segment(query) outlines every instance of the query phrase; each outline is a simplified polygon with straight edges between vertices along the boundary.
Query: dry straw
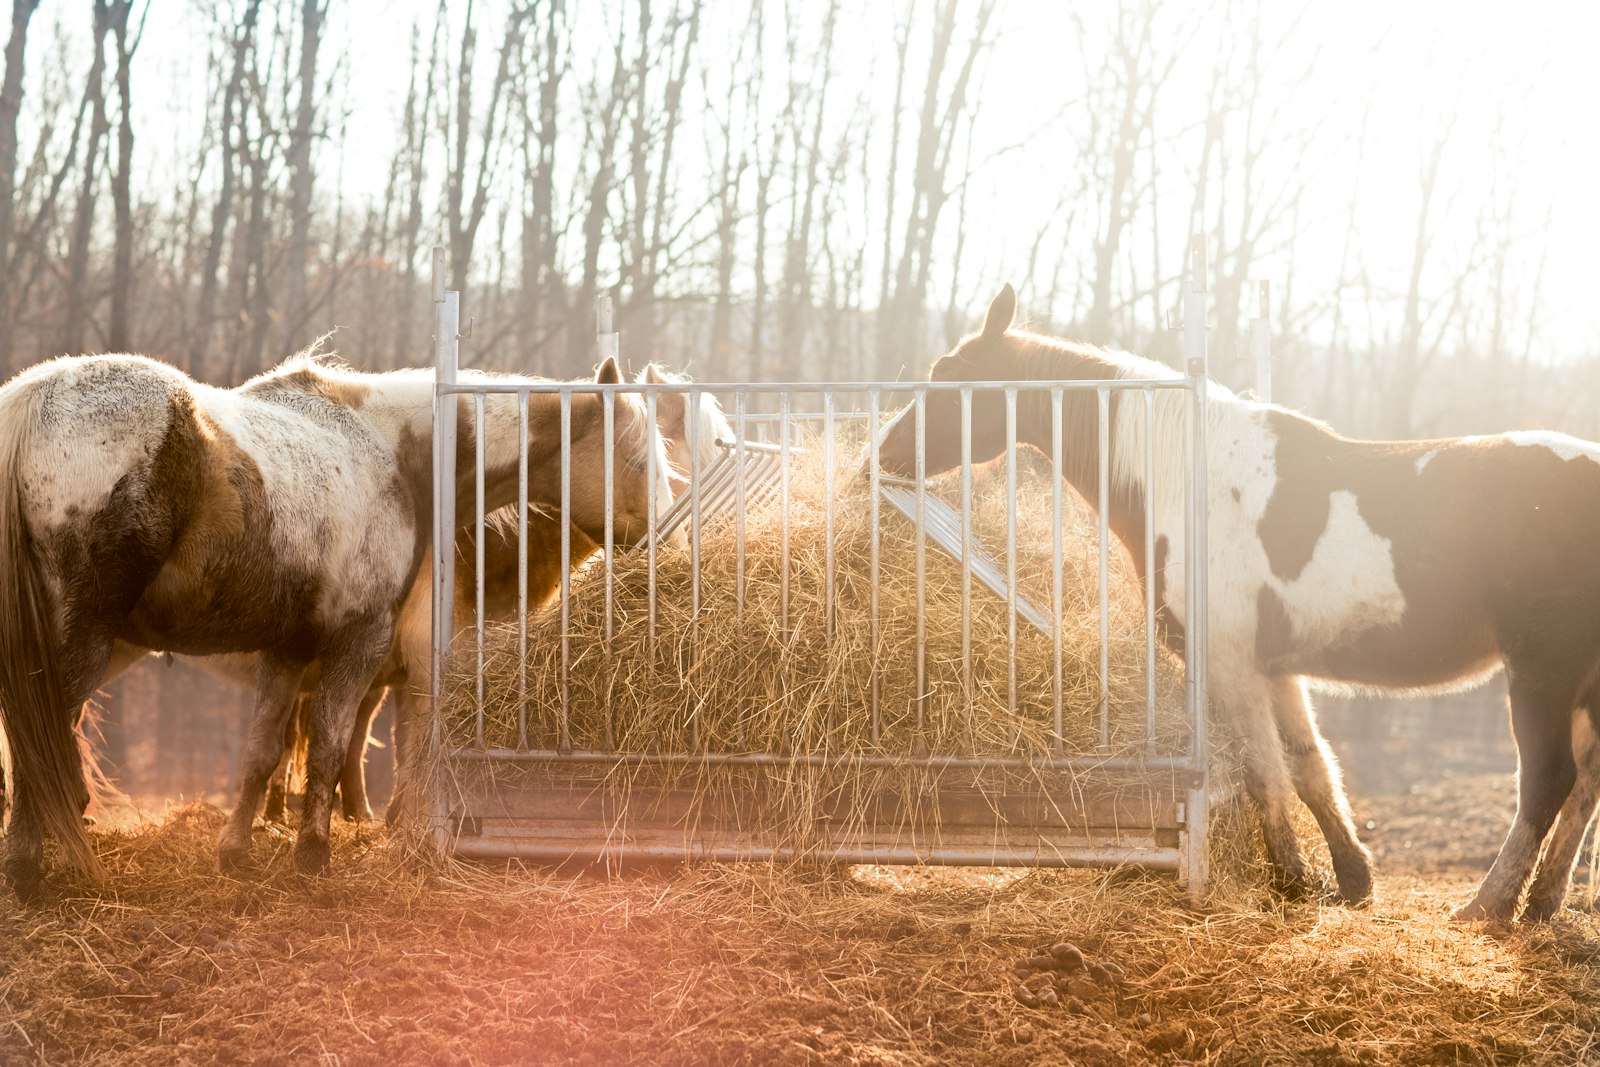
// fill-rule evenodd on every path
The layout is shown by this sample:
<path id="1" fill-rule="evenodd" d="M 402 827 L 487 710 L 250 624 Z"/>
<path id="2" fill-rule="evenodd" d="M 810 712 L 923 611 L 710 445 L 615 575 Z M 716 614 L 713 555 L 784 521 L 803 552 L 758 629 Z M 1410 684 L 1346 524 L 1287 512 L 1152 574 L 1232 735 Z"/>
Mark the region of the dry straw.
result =
<path id="1" fill-rule="evenodd" d="M 1138 582 L 1121 549 L 1112 545 L 1109 606 L 1108 745 L 1101 745 L 1098 533 L 1093 514 L 1066 493 L 1062 623 L 1062 732 L 1056 733 L 1052 638 L 1017 619 L 1013 713 L 1008 607 L 1004 599 L 972 580 L 969 673 L 963 670 L 962 565 L 928 543 L 924 591 L 925 676 L 918 700 L 916 538 L 915 526 L 886 505 L 881 508 L 879 570 L 874 582 L 868 482 L 849 462 L 829 473 L 820 449 L 800 449 L 792 458 L 787 512 L 779 495 L 745 514 L 742 560 L 733 512 L 702 515 L 698 598 L 688 548 L 663 549 L 658 557 L 653 625 L 646 553 L 622 553 L 614 560 L 609 639 L 605 568 L 594 561 L 573 576 L 565 676 L 559 605 L 547 606 L 529 620 L 526 699 L 516 623 L 487 627 L 482 737 L 489 748 L 515 748 L 524 716 L 531 749 L 574 748 L 631 753 L 772 753 L 829 760 L 735 769 L 619 762 L 607 780 L 619 795 L 686 785 L 740 813 L 741 823 L 804 849 L 826 804 L 835 836 L 866 819 L 867 798 L 888 794 L 910 799 L 938 784 L 1002 788 L 1050 783 L 1056 792 L 1073 787 L 1066 775 L 1029 768 L 956 774 L 931 770 L 918 758 L 937 754 L 1036 761 L 1052 756 L 1182 752 L 1190 734 L 1181 699 L 1182 663 L 1158 652 L 1156 733 L 1146 736 L 1146 623 Z M 1027 454 L 1019 464 L 1016 524 L 1018 591 L 1047 613 L 1052 602 L 1052 482 L 1047 463 Z M 998 462 L 975 471 L 972 514 L 975 537 L 1004 568 L 1008 508 L 1006 466 Z M 477 744 L 476 642 L 469 629 L 446 685 L 446 733 L 457 746 Z M 951 475 L 929 488 L 959 506 L 959 478 Z M 833 761 L 844 755 L 895 758 L 897 767 Z M 759 796 L 763 827 L 752 824 L 751 796 Z M 924 818 L 910 802 L 895 805 L 904 818 Z M 827 508 L 833 499 L 831 578 Z M 875 587 L 879 623 L 875 637 L 871 602 Z"/>

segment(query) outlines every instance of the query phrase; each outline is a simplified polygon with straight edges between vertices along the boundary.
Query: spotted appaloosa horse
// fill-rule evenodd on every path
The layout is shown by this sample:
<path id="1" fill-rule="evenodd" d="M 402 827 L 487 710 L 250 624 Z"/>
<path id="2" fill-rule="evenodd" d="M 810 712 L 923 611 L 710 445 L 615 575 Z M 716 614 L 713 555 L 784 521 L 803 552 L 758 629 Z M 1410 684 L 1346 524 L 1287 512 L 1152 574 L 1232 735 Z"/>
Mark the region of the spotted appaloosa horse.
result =
<path id="1" fill-rule="evenodd" d="M 103 676 L 114 642 L 197 655 L 244 651 L 261 652 L 254 721 L 246 753 L 244 796 L 218 843 L 224 867 L 248 850 L 251 819 L 282 742 L 282 722 L 308 663 L 321 666 L 311 719 L 306 806 L 295 852 L 301 870 L 325 868 L 332 783 L 342 763 L 357 701 L 388 654 L 396 613 L 424 552 L 431 511 L 433 380 L 425 371 L 361 374 L 301 358 L 228 391 L 198 384 L 170 366 L 137 356 L 66 357 L 33 367 L 0 388 L 0 719 L 12 753 L 13 803 L 4 872 L 20 895 L 32 894 L 41 882 L 43 833 L 49 830 L 74 868 L 97 878 L 103 872 L 81 824 L 88 791 L 73 728 L 78 710 Z M 488 506 L 503 506 L 516 494 L 519 429 L 514 397 L 488 397 L 482 428 L 462 398 L 458 482 L 463 499 L 473 491 L 476 434 L 483 434 Z M 554 396 L 530 402 L 529 476 L 552 480 L 550 459 L 561 447 Z M 618 404 L 619 435 L 629 443 L 619 475 L 643 483 L 644 454 L 661 446 L 639 403 Z M 604 437 L 598 397 L 573 397 L 574 471 L 595 471 Z M 618 491 L 614 535 L 626 544 L 647 530 L 643 491 Z M 574 477 L 574 516 L 602 514 L 598 477 Z M 597 380 L 618 382 L 617 365 L 607 360 Z"/>
<path id="2" fill-rule="evenodd" d="M 342 811 L 350 819 L 371 818 L 364 782 L 364 757 L 371 724 L 387 692 L 395 705 L 393 739 L 397 773 L 395 793 L 386 818 L 392 824 L 402 817 L 413 786 L 408 768 L 416 763 L 412 746 L 427 712 L 432 670 L 431 562 L 424 560 L 399 612 L 392 651 L 359 706 L 339 786 Z M 656 424 L 669 462 L 659 468 L 666 478 L 666 489 L 658 489 L 658 514 L 688 485 L 691 472 L 705 468 L 717 457 L 717 440 L 731 441 L 734 433 L 714 393 L 700 393 L 693 434 L 690 425 L 688 392 L 663 390 L 656 395 Z M 513 621 L 519 608 L 519 544 L 514 506 L 486 517 L 484 555 L 485 622 Z M 533 500 L 526 528 L 527 605 L 531 612 L 560 594 L 562 525 L 553 515 L 559 508 L 559 494 L 552 500 Z M 458 631 L 465 633 L 474 626 L 476 557 L 474 524 L 466 525 L 457 542 L 455 617 Z M 574 570 L 598 553 L 603 533 L 593 524 L 572 526 L 569 531 L 569 563 Z M 258 659 L 248 654 L 198 658 L 204 668 L 249 685 Z M 283 819 L 289 767 L 286 758 L 267 791 L 266 818 Z M 637 373 L 638 385 L 686 385 L 691 379 L 652 363 Z M 297 709 L 286 738 L 286 749 L 292 749 L 302 708 Z M 315 667 L 303 679 L 301 702 L 310 697 Z"/>
<path id="3" fill-rule="evenodd" d="M 1457 918 L 1510 918 L 1553 824 L 1555 829 L 1521 915 L 1548 918 L 1563 902 L 1575 856 L 1600 793 L 1595 716 L 1600 713 L 1600 573 L 1584 566 L 1600 524 L 1600 445 L 1545 432 L 1423 441 L 1360 441 L 1341 437 L 1324 424 L 1278 406 L 1242 399 L 1212 384 L 1208 411 L 1209 697 L 1245 740 L 1246 787 L 1259 809 L 1267 851 L 1277 879 L 1290 892 L 1308 890 L 1308 874 L 1290 820 L 1291 786 L 1312 811 L 1329 845 L 1341 897 L 1361 903 L 1371 894 L 1370 855 L 1358 840 L 1336 764 L 1315 725 L 1305 681 L 1411 693 L 1473 684 L 1504 664 L 1519 762 L 1519 804 L 1513 825 L 1487 877 Z M 1141 399 L 1112 394 L 1108 523 L 1142 573 L 1146 536 L 1154 537 L 1154 587 L 1168 644 L 1181 649 L 1185 622 L 1183 494 L 1188 395 L 1159 391 L 1151 428 Z M 1008 285 L 990 306 L 983 327 L 933 364 L 932 381 L 1174 378 L 1170 368 L 1136 357 L 1011 330 L 1016 296 Z M 1093 390 L 1065 392 L 1064 475 L 1088 502 L 1098 500 L 1097 401 Z M 960 465 L 960 396 L 941 391 L 926 397 L 926 471 L 936 473 Z M 973 460 L 986 461 L 1006 450 L 1003 396 L 980 390 L 971 399 Z M 915 416 L 908 408 L 882 434 L 879 456 L 886 472 L 911 475 L 916 469 Z M 1052 440 L 1049 396 L 1025 390 L 1018 397 L 1017 440 L 1049 452 Z M 1154 432 L 1158 484 L 1145 484 L 1145 441 Z M 1155 530 L 1144 529 L 1144 500 L 1153 492 Z"/>

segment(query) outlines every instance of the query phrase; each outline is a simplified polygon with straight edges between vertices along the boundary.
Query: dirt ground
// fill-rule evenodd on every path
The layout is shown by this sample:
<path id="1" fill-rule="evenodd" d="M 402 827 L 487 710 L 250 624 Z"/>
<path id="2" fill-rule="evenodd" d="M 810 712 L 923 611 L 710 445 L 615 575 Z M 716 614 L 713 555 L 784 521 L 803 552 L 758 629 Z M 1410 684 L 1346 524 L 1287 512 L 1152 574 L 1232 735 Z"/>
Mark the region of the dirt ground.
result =
<path id="1" fill-rule="evenodd" d="M 310 880 L 292 873 L 286 833 L 257 830 L 258 872 L 241 880 L 219 876 L 210 859 L 221 813 L 203 805 L 99 837 L 113 880 L 98 891 L 67 885 L 36 909 L 0 899 L 0 1064 L 315 1063 L 349 1065 L 584 1063 L 716 1064 L 1571 1063 L 1600 1059 L 1600 920 L 1575 909 L 1547 926 L 1493 928 L 1447 922 L 1448 910 L 1466 898 L 1506 829 L 1514 799 L 1508 774 L 1452 778 L 1399 795 L 1357 798 L 1357 814 L 1379 860 L 1378 901 L 1369 909 L 1274 902 L 1247 876 L 1195 909 L 1165 879 L 1070 872 L 831 870 L 712 866 L 658 869 L 607 878 L 559 871 L 446 867 L 408 857 L 375 825 L 340 829 L 332 875 Z M 1055 1005 L 1027 1008 L 1013 994 L 1018 960 L 1063 940 L 1124 973 L 1077 979 Z"/>

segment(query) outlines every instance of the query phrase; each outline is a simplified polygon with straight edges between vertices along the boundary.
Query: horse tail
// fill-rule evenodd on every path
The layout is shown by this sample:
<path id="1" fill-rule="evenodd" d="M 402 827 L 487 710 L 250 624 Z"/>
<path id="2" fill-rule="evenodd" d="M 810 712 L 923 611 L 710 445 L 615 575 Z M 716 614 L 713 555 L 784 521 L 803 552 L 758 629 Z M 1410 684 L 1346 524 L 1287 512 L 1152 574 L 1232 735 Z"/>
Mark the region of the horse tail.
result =
<path id="1" fill-rule="evenodd" d="M 28 805 L 43 827 L 55 839 L 69 865 L 97 881 L 105 872 L 92 848 L 81 817 L 87 784 L 76 718 L 70 712 L 60 669 L 57 610 L 45 581 L 26 518 L 21 465 L 31 445 L 41 397 L 37 389 L 28 389 L 0 411 L 0 725 L 10 749 L 14 791 L 19 785 L 27 789 Z"/>
<path id="2" fill-rule="evenodd" d="M 289 722 L 289 729 L 293 735 L 289 748 L 289 779 L 287 787 L 290 792 L 299 791 L 303 796 L 306 786 L 307 770 L 309 763 L 309 747 L 312 730 L 311 714 L 312 698 L 301 693 L 296 699 Z"/>

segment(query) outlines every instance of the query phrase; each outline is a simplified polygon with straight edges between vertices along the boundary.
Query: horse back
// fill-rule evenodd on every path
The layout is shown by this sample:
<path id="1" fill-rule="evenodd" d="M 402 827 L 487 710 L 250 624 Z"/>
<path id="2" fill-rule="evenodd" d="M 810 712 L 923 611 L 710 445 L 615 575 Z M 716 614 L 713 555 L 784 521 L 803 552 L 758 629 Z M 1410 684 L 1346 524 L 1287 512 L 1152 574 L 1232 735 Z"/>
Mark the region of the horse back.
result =
<path id="1" fill-rule="evenodd" d="M 1316 676 L 1387 687 L 1433 687 L 1468 681 L 1496 665 L 1508 641 L 1522 640 L 1554 623 L 1587 647 L 1600 648 L 1600 576 L 1580 565 L 1600 518 L 1600 447 L 1556 435 L 1518 434 L 1425 441 L 1372 442 L 1348 440 L 1285 413 L 1273 415 L 1276 484 L 1257 528 L 1269 572 L 1256 594 L 1258 659 Z"/>

